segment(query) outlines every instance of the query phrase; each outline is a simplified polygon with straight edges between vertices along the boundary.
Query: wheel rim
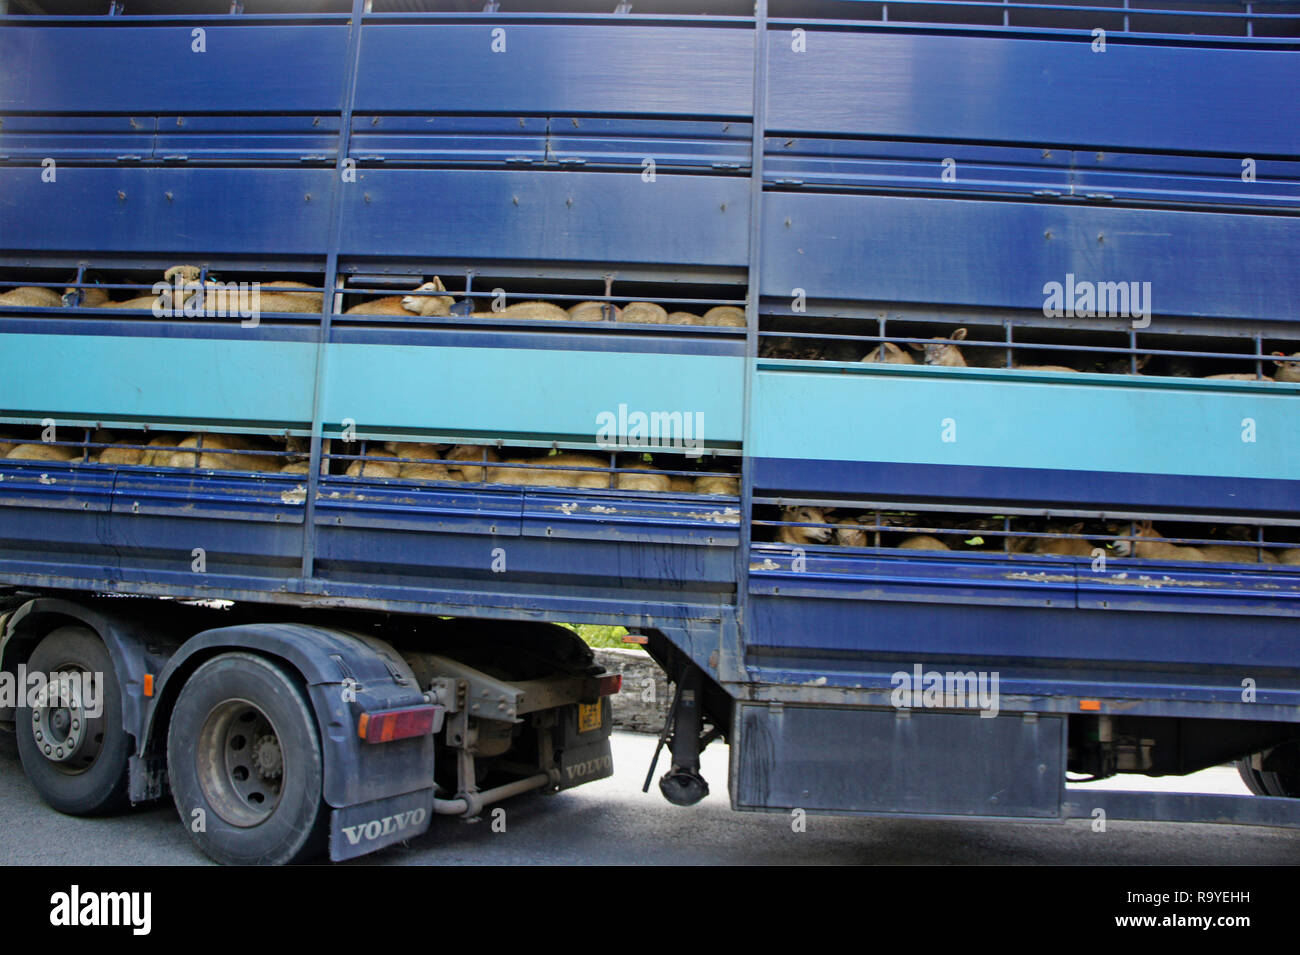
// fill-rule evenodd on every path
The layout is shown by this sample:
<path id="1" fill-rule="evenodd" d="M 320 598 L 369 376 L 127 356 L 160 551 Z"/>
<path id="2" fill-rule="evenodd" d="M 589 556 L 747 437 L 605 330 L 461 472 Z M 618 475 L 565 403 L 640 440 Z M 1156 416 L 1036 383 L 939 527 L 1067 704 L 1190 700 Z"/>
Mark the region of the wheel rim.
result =
<path id="1" fill-rule="evenodd" d="M 58 771 L 68 775 L 79 775 L 93 766 L 104 745 L 104 713 L 103 680 L 77 663 L 66 662 L 51 670 L 58 680 L 55 684 L 46 684 L 42 705 L 31 707 L 30 730 L 38 752 Z M 88 687 L 93 689 L 93 698 L 100 703 L 98 716 L 90 716 L 85 705 L 92 694 L 85 692 Z"/>
<path id="2" fill-rule="evenodd" d="M 249 701 L 239 699 L 225 701 L 210 712 L 200 732 L 198 742 L 198 771 L 199 783 L 210 806 L 226 823 L 243 828 L 259 825 L 272 815 L 279 803 L 285 776 L 283 752 L 279 735 L 271 721 L 261 709 Z"/>

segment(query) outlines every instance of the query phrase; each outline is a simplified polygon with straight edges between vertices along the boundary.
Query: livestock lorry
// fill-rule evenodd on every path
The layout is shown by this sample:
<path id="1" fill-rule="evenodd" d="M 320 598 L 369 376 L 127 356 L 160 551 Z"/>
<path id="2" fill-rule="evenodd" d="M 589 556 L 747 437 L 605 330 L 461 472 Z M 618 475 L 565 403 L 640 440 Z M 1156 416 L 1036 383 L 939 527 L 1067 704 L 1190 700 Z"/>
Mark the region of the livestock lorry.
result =
<path id="1" fill-rule="evenodd" d="M 1300 826 L 1300 5 L 1288 1 L 717 0 L 8 0 L 0 5 L 0 715 L 34 787 L 56 811 L 89 815 L 170 796 L 199 849 L 225 863 L 350 858 L 425 832 L 437 813 L 472 818 L 505 797 L 608 777 L 611 698 L 620 686 L 564 624 L 623 625 L 673 681 L 661 793 L 681 806 L 706 796 L 700 749 L 725 742 L 735 810 L 1042 821 L 1124 818 Z M 1235 761 L 1251 796 L 1102 791 L 1067 782 L 1179 775 Z"/>

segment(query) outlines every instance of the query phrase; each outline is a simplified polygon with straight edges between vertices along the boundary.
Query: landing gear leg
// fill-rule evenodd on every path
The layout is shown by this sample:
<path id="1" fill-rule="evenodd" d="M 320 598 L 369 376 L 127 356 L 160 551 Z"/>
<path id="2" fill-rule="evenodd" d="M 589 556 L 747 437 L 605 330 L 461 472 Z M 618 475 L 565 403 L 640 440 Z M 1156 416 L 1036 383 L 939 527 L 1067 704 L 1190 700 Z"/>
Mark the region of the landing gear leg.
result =
<path id="1" fill-rule="evenodd" d="M 671 715 L 672 735 L 669 744 L 672 757 L 672 768 L 658 781 L 661 792 L 670 803 L 682 806 L 694 805 L 709 794 L 709 786 L 699 772 L 700 764 L 699 758 L 702 721 L 700 705 L 701 687 L 701 673 L 697 667 L 688 664 L 683 669 Z"/>

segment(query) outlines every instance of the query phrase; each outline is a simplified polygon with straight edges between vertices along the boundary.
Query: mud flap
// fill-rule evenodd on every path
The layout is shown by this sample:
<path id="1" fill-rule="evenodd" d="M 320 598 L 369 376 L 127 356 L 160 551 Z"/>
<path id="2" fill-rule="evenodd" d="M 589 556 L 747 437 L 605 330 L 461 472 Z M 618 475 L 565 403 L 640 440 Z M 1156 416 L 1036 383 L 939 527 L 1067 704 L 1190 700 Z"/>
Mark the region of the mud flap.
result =
<path id="1" fill-rule="evenodd" d="M 568 706 L 562 711 L 557 734 L 557 761 L 561 777 L 557 788 L 561 790 L 613 776 L 612 753 L 609 739 L 612 726 L 612 712 L 610 700 L 606 697 L 600 700 L 600 726 L 581 731 L 578 705 Z"/>
<path id="2" fill-rule="evenodd" d="M 361 856 L 398 842 L 412 838 L 429 830 L 435 791 L 431 788 L 406 794 L 351 806 L 332 811 L 329 845 L 331 861 L 340 861 Z"/>

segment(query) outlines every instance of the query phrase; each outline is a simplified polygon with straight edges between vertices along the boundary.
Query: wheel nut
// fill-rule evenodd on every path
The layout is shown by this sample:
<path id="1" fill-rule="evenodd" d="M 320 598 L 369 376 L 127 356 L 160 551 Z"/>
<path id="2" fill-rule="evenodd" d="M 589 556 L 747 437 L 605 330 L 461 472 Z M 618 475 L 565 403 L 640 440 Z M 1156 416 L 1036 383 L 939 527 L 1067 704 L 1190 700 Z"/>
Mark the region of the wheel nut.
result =
<path id="1" fill-rule="evenodd" d="M 52 748 L 48 743 L 44 747 L 44 752 L 46 755 L 50 755 Z"/>
<path id="2" fill-rule="evenodd" d="M 79 730 L 80 726 L 79 721 L 75 720 L 72 723 L 72 730 L 75 731 Z"/>

